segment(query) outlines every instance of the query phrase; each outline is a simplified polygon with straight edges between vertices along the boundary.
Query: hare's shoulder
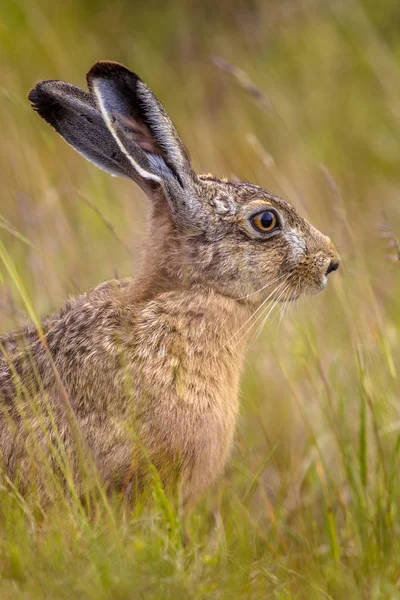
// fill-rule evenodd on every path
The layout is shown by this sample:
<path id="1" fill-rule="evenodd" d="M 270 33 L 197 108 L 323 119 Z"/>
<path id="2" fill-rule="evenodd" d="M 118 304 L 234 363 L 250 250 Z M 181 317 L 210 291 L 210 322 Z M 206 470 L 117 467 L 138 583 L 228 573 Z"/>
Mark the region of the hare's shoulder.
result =
<path id="1" fill-rule="evenodd" d="M 126 323 L 132 321 L 133 317 L 124 301 L 124 291 L 130 284 L 131 280 L 113 280 L 104 283 L 87 293 L 67 301 L 58 313 L 51 314 L 44 318 L 41 324 L 43 337 L 39 332 L 36 326 L 30 323 L 17 330 L 0 337 L 0 397 L 11 398 L 15 395 L 13 380 L 13 373 L 18 376 L 27 388 L 34 390 L 37 386 L 35 382 L 39 378 L 43 387 L 49 390 L 54 387 L 50 356 L 61 374 L 64 382 L 68 389 L 75 384 L 76 377 L 83 375 L 88 378 L 93 369 L 93 361 L 107 366 L 117 344 L 119 333 Z M 87 358 L 94 355 L 95 359 L 91 362 Z M 87 365 L 86 372 L 83 366 Z"/>
<path id="2" fill-rule="evenodd" d="M 117 279 L 109 280 L 100 284 L 88 292 L 76 297 L 72 297 L 66 301 L 59 312 L 47 316 L 43 321 L 43 326 L 45 327 L 55 321 L 61 319 L 68 317 L 69 314 L 80 310 L 80 308 L 94 308 L 117 301 L 121 293 L 132 284 L 132 279 L 126 278 L 124 279 Z"/>
<path id="3" fill-rule="evenodd" d="M 124 293 L 132 283 L 130 279 L 111 280 L 101 284 L 86 294 L 68 300 L 57 314 L 51 315 L 43 320 L 43 328 L 50 350 L 61 344 L 63 346 L 67 344 L 89 344 L 96 341 L 96 337 L 114 333 L 127 317 L 127 304 Z"/>

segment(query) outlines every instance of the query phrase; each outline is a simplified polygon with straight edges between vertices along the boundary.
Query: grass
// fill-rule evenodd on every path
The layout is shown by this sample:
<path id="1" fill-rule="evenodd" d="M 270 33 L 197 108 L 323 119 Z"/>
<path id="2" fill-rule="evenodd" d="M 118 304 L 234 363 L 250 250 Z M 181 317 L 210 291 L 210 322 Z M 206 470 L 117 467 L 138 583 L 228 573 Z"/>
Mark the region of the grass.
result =
<path id="1" fill-rule="evenodd" d="M 112 501 L 94 500 L 90 518 L 74 500 L 54 491 L 56 501 L 45 509 L 33 499 L 20 497 L 10 481 L 0 481 L 0 597 L 5 598 L 289 598 L 400 599 L 400 384 L 400 270 L 398 248 L 400 225 L 400 58 L 399 9 L 396 1 L 351 0 L 327 2 L 315 0 L 219 3 L 172 0 L 168 3 L 76 0 L 66 2 L 3 0 L 0 10 L 0 166 L 0 332 L 59 308 L 68 295 L 80 293 L 108 278 L 136 273 L 146 224 L 146 200 L 132 183 L 107 177 L 72 151 L 29 109 L 26 93 L 38 78 L 61 78 L 83 86 L 85 73 L 97 58 L 120 60 L 141 74 L 162 100 L 175 121 L 199 171 L 250 179 L 285 197 L 334 240 L 342 257 L 342 269 L 333 276 L 324 294 L 303 300 L 280 321 L 272 316 L 249 354 L 241 392 L 242 410 L 233 457 L 221 481 L 205 495 L 184 526 L 174 505 L 166 500 L 154 474 L 152 507 L 138 506 L 129 514 Z"/>

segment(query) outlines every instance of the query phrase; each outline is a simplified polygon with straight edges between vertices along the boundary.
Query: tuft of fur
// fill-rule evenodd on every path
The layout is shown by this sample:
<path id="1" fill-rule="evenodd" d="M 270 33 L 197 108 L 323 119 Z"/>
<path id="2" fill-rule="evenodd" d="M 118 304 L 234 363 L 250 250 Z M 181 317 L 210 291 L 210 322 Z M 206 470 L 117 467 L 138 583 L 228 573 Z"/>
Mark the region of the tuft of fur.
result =
<path id="1" fill-rule="evenodd" d="M 217 478 L 229 458 L 238 414 L 239 381 L 246 344 L 246 324 L 267 298 L 293 300 L 303 293 L 316 293 L 325 287 L 327 273 L 338 265 L 339 259 L 332 242 L 300 216 L 286 201 L 251 183 L 234 183 L 194 174 L 187 152 L 163 107 L 139 77 L 117 63 L 97 62 L 88 75 L 90 94 L 61 81 L 40 82 L 28 95 L 35 110 L 84 156 L 105 170 L 131 178 L 148 192 L 151 209 L 150 229 L 145 249 L 142 269 L 136 280 L 107 281 L 89 293 L 68 301 L 59 313 L 43 319 L 43 338 L 31 325 L 0 338 L 0 447 L 3 469 L 25 489 L 40 484 L 31 448 L 46 451 L 61 440 L 79 488 L 79 461 L 74 431 L 65 409 L 65 394 L 85 446 L 107 488 L 131 494 L 145 489 L 149 461 L 156 467 L 167 490 L 178 485 L 184 500 L 194 498 Z M 255 213 L 272 209 L 279 218 L 279 227 L 266 236 L 251 225 Z"/>

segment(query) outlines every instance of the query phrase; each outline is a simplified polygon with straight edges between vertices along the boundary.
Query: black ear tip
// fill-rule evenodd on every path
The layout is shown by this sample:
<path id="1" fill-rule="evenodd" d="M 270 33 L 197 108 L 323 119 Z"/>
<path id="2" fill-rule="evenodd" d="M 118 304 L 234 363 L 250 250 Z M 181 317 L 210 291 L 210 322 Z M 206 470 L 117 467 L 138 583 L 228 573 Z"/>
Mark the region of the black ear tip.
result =
<path id="1" fill-rule="evenodd" d="M 110 79 L 114 79 L 128 76 L 131 80 L 131 78 L 138 79 L 138 76 L 123 65 L 117 62 L 109 61 L 97 61 L 91 68 L 87 74 L 87 80 L 89 87 L 92 80 L 97 78 Z"/>
<path id="2" fill-rule="evenodd" d="M 28 99 L 30 102 L 34 110 L 37 110 L 40 102 L 40 83 L 39 83 L 29 91 L 28 95 Z"/>
<path id="3" fill-rule="evenodd" d="M 41 114 L 43 110 L 49 107 L 49 105 L 54 103 L 48 93 L 46 93 L 45 82 L 42 81 L 37 83 L 35 87 L 30 90 L 28 95 L 28 99 L 31 103 L 33 109 Z"/>
<path id="4" fill-rule="evenodd" d="M 51 81 L 40 81 L 28 92 L 28 99 L 30 102 L 33 109 L 46 121 L 53 126 L 55 126 L 55 120 L 61 109 L 56 97 L 55 97 L 54 93 L 51 93 L 52 85 L 57 82 Z"/>

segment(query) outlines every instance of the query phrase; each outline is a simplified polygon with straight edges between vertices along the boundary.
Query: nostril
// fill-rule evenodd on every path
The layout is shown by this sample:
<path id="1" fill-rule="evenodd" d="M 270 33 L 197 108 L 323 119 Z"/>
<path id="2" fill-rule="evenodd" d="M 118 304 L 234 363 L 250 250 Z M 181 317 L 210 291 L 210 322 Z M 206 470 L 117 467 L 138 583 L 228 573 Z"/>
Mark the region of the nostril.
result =
<path id="1" fill-rule="evenodd" d="M 339 267 L 339 262 L 337 261 L 331 261 L 327 270 L 325 274 L 327 275 L 334 271 L 336 271 Z"/>

